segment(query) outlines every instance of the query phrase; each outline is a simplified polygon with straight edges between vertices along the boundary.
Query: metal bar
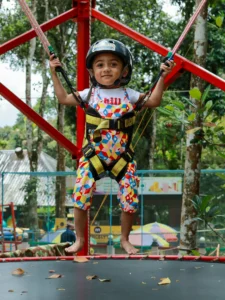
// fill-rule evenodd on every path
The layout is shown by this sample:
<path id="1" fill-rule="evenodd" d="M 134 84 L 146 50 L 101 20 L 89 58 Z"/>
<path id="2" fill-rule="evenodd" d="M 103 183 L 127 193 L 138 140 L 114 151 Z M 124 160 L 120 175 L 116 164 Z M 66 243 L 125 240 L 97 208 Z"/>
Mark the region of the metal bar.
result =
<path id="1" fill-rule="evenodd" d="M 155 42 L 143 35 L 130 28 L 127 26 L 100 12 L 95 9 L 92 9 L 92 16 L 109 26 L 124 34 L 143 45 L 152 50 L 165 57 L 168 53 L 170 50 Z M 187 71 L 191 72 L 217 87 L 224 91 L 225 91 L 225 81 L 221 78 L 192 62 L 177 54 L 173 55 L 177 64 L 183 64 L 183 68 Z"/>
<path id="2" fill-rule="evenodd" d="M 25 103 L 14 94 L 1 83 L 0 84 L 0 94 L 13 105 L 18 109 L 25 115 L 40 128 L 44 131 L 62 146 L 74 156 L 77 157 L 78 153 L 77 147 L 63 135 L 51 125 L 37 113 Z"/>
<path id="3" fill-rule="evenodd" d="M 5 247 L 4 234 L 3 229 L 4 213 L 4 171 L 2 174 L 2 196 L 1 211 L 0 210 L 1 216 L 1 227 L 0 227 L 2 234 L 1 239 L 2 249 L 2 253 L 6 252 L 5 251 Z"/>
<path id="4" fill-rule="evenodd" d="M 89 49 L 90 45 L 90 36 L 91 32 L 90 27 L 91 16 L 90 5 L 90 1 L 85 2 L 80 0 L 76 2 L 78 6 L 77 17 L 77 25 L 78 23 L 77 30 L 77 88 L 79 92 L 89 87 L 89 76 L 88 72 L 86 68 L 86 55 Z M 79 107 L 77 107 L 77 146 L 79 150 L 82 148 L 83 141 L 85 128 L 85 115 L 83 110 Z M 90 241 L 90 234 L 89 230 L 90 226 L 89 222 L 90 214 L 88 211 L 87 217 L 87 221 L 85 230 L 84 234 L 85 242 L 84 246 L 82 250 L 78 252 L 78 255 L 89 255 Z"/>
<path id="5" fill-rule="evenodd" d="M 15 215 L 14 208 L 14 204 L 12 201 L 9 205 L 11 210 L 12 221 L 13 227 L 13 232 L 15 244 L 15 250 L 19 249 L 18 248 L 17 243 L 16 228 Z"/>
<path id="6" fill-rule="evenodd" d="M 28 41 L 37 36 L 37 35 L 34 29 L 31 29 L 31 30 L 15 38 L 8 41 L 0 46 L 0 55 L 1 55 L 14 48 Z M 72 8 L 72 9 L 46 22 L 41 25 L 40 26 L 43 32 L 50 30 L 50 29 L 55 27 L 75 17 L 77 13 L 77 8 Z"/>

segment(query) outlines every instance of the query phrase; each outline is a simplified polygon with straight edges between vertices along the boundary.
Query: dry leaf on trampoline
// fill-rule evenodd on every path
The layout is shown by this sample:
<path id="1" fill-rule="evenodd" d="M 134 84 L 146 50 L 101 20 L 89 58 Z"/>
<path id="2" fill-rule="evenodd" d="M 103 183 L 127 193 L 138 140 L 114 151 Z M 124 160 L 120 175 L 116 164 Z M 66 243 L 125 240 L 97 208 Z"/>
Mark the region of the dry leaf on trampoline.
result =
<path id="1" fill-rule="evenodd" d="M 164 285 L 172 283 L 170 282 L 172 281 L 168 278 L 162 278 L 160 279 L 161 281 L 157 284 L 160 285 Z"/>
<path id="2" fill-rule="evenodd" d="M 102 282 L 111 282 L 111 279 L 100 279 L 99 277 L 99 281 Z"/>
<path id="3" fill-rule="evenodd" d="M 23 269 L 19 268 L 17 269 L 16 269 L 12 272 L 12 276 L 13 275 L 19 276 L 24 275 L 25 271 Z"/>
<path id="4" fill-rule="evenodd" d="M 73 261 L 76 262 L 80 263 L 84 263 L 89 261 L 90 260 L 83 256 L 76 256 Z"/>
<path id="5" fill-rule="evenodd" d="M 60 274 L 54 274 L 50 276 L 46 279 L 55 279 L 60 278 L 63 276 Z"/>
<path id="6" fill-rule="evenodd" d="M 90 275 L 86 276 L 87 281 L 88 280 L 92 280 L 98 278 L 98 276 L 96 275 Z"/>

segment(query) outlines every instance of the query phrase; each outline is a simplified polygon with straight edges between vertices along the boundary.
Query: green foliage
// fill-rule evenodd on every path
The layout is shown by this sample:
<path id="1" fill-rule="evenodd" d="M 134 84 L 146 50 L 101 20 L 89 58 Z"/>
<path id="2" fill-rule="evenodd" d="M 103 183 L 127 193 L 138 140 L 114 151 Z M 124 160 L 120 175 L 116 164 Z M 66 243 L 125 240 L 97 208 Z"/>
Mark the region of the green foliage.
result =
<path id="1" fill-rule="evenodd" d="M 198 102 L 198 105 L 192 102 L 188 99 L 184 97 L 181 99 L 188 103 L 188 106 L 185 106 L 185 103 L 180 102 L 176 100 L 175 105 L 171 99 L 169 106 L 168 104 L 163 107 L 156 108 L 162 114 L 169 116 L 171 120 L 182 123 L 188 133 L 193 133 L 194 137 L 191 141 L 192 144 L 201 144 L 204 148 L 208 146 L 211 150 L 215 149 L 219 154 L 219 155 L 223 155 L 223 150 L 220 150 L 220 147 L 224 148 L 224 143 L 223 145 L 224 137 L 223 133 L 225 126 L 224 128 L 223 122 L 220 118 L 216 116 L 213 110 L 213 101 L 209 100 L 208 98 L 210 90 L 210 86 L 208 86 L 202 94 L 198 88 L 195 88 L 189 91 L 190 96 Z M 202 127 L 196 127 L 196 122 L 199 117 L 201 119 Z M 194 113 L 189 104 L 193 107 L 194 105 Z M 220 146 L 220 142 L 222 143 Z"/>
<path id="2" fill-rule="evenodd" d="M 198 220 L 203 222 L 207 225 L 213 222 L 215 218 L 217 218 L 221 212 L 220 213 L 220 209 L 218 205 L 213 203 L 215 201 L 215 197 L 211 195 L 203 196 L 201 197 L 197 195 L 195 195 L 192 201 L 192 202 L 197 214 L 197 218 Z"/>
<path id="3" fill-rule="evenodd" d="M 196 213 L 196 220 L 197 220 L 204 223 L 205 227 L 209 227 L 215 235 L 225 242 L 225 241 L 221 235 L 214 229 L 216 227 L 218 220 L 222 219 L 224 224 L 224 222 L 225 214 L 222 214 L 222 210 L 218 203 L 217 199 L 213 195 L 209 195 L 201 196 L 195 195 L 192 201 L 194 209 L 195 209 Z"/>

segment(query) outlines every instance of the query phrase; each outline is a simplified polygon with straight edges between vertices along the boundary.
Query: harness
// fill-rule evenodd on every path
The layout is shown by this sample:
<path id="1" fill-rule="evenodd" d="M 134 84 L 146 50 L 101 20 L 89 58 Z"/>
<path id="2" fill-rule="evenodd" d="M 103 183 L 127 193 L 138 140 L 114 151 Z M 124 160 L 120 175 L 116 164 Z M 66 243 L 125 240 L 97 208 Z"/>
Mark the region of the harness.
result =
<path id="1" fill-rule="evenodd" d="M 134 152 L 133 148 L 131 144 L 132 141 L 133 129 L 136 117 L 136 111 L 134 110 L 125 114 L 121 118 L 115 119 L 110 119 L 102 118 L 98 111 L 90 106 L 86 110 L 86 136 L 82 150 L 83 154 L 90 162 L 90 169 L 95 180 L 98 180 L 106 176 L 107 174 L 118 182 L 122 179 L 127 170 L 128 163 L 132 161 L 134 156 Z M 108 165 L 105 161 L 99 158 L 95 151 L 95 148 L 90 139 L 90 133 L 92 133 L 94 142 L 101 142 L 101 129 L 109 129 L 118 131 L 122 131 L 128 135 L 128 141 L 125 150 L 115 161 Z"/>

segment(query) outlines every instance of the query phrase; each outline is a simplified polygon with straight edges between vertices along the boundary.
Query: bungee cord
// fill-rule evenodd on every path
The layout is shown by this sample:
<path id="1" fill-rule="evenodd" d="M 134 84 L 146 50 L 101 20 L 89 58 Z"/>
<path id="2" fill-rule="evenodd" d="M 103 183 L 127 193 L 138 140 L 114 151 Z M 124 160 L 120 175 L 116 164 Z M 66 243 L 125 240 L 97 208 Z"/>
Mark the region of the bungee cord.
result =
<path id="1" fill-rule="evenodd" d="M 173 57 L 180 47 L 186 36 L 196 19 L 203 8 L 207 1 L 208 0 L 202 0 L 192 17 L 189 20 L 185 28 L 179 38 L 177 42 L 173 48 L 172 51 L 170 51 L 164 60 L 173 60 Z M 151 95 L 151 94 L 159 80 L 164 71 L 162 70 L 161 70 L 154 81 L 149 90 L 149 91 L 144 94 L 143 99 L 143 105 L 148 100 Z M 152 118 L 155 109 L 153 109 L 152 113 L 148 121 L 147 120 L 147 124 L 142 131 L 142 132 L 135 144 L 135 147 L 143 134 L 145 132 L 144 131 Z M 147 110 L 146 110 L 135 132 L 134 136 L 134 138 L 143 120 Z"/>
<path id="2" fill-rule="evenodd" d="M 28 19 L 33 29 L 34 29 L 42 44 L 49 57 L 53 54 L 55 59 L 57 57 L 53 48 L 50 44 L 46 36 L 39 25 L 28 5 L 25 0 L 18 0 L 19 3 L 21 7 Z M 57 72 L 61 73 L 69 88 L 76 101 L 77 101 L 82 108 L 86 107 L 83 101 L 79 95 L 77 93 L 76 89 L 75 89 L 70 81 L 68 76 L 65 70 L 61 67 L 57 67 L 56 70 Z"/>
<path id="3" fill-rule="evenodd" d="M 207 1 L 208 0 L 202 0 L 195 12 L 188 22 L 184 30 L 178 40 L 173 49 L 168 54 L 165 59 L 168 60 L 173 60 L 173 58 L 176 53 L 180 47 L 186 36 L 196 19 L 203 8 Z M 149 96 L 150 96 L 161 76 L 164 71 L 162 70 L 161 70 L 150 88 L 149 93 L 148 91 L 145 95 L 146 102 Z"/>

